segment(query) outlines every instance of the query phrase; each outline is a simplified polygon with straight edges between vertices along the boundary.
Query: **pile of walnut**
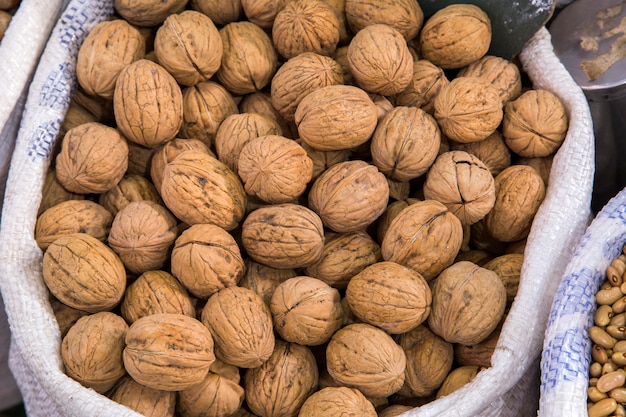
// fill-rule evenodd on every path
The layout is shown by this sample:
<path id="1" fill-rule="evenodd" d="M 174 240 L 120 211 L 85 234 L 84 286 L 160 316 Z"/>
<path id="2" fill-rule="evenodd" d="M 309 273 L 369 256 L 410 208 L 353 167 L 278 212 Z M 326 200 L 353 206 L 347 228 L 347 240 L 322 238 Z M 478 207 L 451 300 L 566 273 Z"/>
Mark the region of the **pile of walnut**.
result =
<path id="1" fill-rule="evenodd" d="M 148 416 L 336 416 L 392 416 L 445 395 L 471 380 L 490 360 L 501 326 L 517 290 L 526 236 L 545 194 L 552 158 L 567 134 L 566 108 L 553 93 L 525 88 L 516 63 L 487 54 L 491 39 L 490 18 L 474 5 L 451 5 L 425 20 L 416 0 L 303 0 L 115 1 L 117 18 L 97 25 L 82 44 L 77 59 L 78 92 L 73 96 L 45 187 L 35 234 L 43 253 L 43 275 L 63 338 L 61 352 L 67 374 L 86 386 Z"/>
<path id="2" fill-rule="evenodd" d="M 626 365 L 626 280 L 626 246 L 621 253 L 607 268 L 605 279 L 596 295 L 597 308 L 594 317 L 594 323 L 589 329 L 589 336 L 592 342 L 591 357 L 591 363 L 589 371 L 588 406 L 589 417 L 599 417 L 612 415 L 619 416 L 626 416 Z"/>

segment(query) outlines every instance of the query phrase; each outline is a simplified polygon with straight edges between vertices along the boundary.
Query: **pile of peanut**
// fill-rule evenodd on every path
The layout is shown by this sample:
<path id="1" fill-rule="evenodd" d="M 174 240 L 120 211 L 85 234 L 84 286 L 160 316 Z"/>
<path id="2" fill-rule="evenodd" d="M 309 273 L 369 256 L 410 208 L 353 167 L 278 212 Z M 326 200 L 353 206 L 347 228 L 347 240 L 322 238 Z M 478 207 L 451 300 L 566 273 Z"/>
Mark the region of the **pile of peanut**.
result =
<path id="1" fill-rule="evenodd" d="M 78 84 L 61 130 L 44 189 L 34 237 L 43 252 L 43 274 L 63 339 L 60 349 L 66 373 L 81 384 L 146 415 L 191 417 L 246 416 L 394 416 L 453 392 L 490 364 L 490 359 L 518 287 L 526 238 L 547 190 L 552 158 L 565 138 L 568 126 L 566 110 L 557 95 L 525 86 L 516 62 L 487 54 L 492 35 L 489 16 L 475 5 L 448 5 L 426 20 L 415 0 L 217 0 L 117 1 L 115 18 L 96 25 L 79 49 L 76 68 Z"/>
<path id="2" fill-rule="evenodd" d="M 624 406 L 626 402 L 626 330 L 626 283 L 623 278 L 626 271 L 626 253 L 622 252 L 607 268 L 605 280 L 596 294 L 597 309 L 594 318 L 594 325 L 589 328 L 589 336 L 593 344 L 591 352 L 592 361 L 589 372 L 588 405 L 589 417 L 610 416 L 626 416 L 626 410 Z"/>

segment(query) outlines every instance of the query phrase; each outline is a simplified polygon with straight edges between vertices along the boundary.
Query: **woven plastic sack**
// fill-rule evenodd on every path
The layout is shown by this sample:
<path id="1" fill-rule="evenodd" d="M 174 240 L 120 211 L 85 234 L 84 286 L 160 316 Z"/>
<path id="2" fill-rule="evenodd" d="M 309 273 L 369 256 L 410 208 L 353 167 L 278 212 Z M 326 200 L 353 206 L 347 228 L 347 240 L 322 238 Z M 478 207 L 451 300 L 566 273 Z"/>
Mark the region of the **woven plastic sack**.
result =
<path id="1" fill-rule="evenodd" d="M 606 277 L 606 268 L 610 265 L 611 261 L 619 256 L 626 241 L 626 188 L 609 201 L 596 216 L 580 241 L 573 257 L 567 266 L 553 301 L 545 337 L 541 363 L 541 392 L 539 416 L 549 417 L 565 415 L 572 417 L 587 417 L 587 394 L 592 343 L 588 335 L 588 328 L 593 325 L 593 317 L 596 310 L 595 294 Z"/>
<path id="2" fill-rule="evenodd" d="M 33 232 L 44 178 L 53 142 L 71 94 L 75 53 L 86 30 L 110 11 L 111 3 L 102 1 L 73 0 L 69 7 L 73 12 L 60 21 L 42 58 L 47 63 L 39 67 L 30 90 L 10 169 L 3 215 L 9 220 L 0 227 L 0 288 L 6 300 L 7 310 L 14 334 L 11 362 L 13 371 L 18 375 L 29 416 L 138 416 L 131 411 L 80 385 L 63 374 L 59 353 L 60 337 L 41 275 L 42 254 L 34 239 Z M 566 105 L 570 120 L 570 128 L 565 141 L 554 160 L 552 174 L 545 201 L 538 213 L 529 237 L 519 290 L 492 361 L 494 366 L 480 373 L 472 383 L 449 396 L 404 414 L 412 416 L 440 415 L 467 416 L 488 415 L 509 416 L 535 413 L 538 402 L 538 361 L 550 304 L 560 277 L 575 245 L 590 220 L 591 187 L 593 171 L 593 138 L 588 108 L 582 94 L 553 54 L 548 33 L 543 29 L 533 39 L 520 58 L 536 87 L 549 89 L 561 97 Z M 64 47 L 59 42 L 69 27 L 76 28 L 79 14 L 85 15 L 73 44 Z M 53 87 L 55 91 L 54 100 L 45 99 Z M 81 13 L 72 8 L 80 7 Z"/>

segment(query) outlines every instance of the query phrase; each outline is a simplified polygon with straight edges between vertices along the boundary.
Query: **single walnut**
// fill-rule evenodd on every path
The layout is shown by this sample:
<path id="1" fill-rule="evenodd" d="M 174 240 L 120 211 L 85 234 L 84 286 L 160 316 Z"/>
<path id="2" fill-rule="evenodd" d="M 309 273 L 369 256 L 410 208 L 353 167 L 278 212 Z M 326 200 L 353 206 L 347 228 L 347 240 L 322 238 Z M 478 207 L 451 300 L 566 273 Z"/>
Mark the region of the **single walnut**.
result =
<path id="1" fill-rule="evenodd" d="M 338 163 L 347 161 L 350 156 L 350 150 L 346 149 L 334 151 L 322 151 L 314 149 L 300 139 L 295 140 L 307 153 L 307 154 L 313 163 L 313 169 L 312 180 L 314 180 L 326 170 L 330 167 Z"/>
<path id="2" fill-rule="evenodd" d="M 244 399 L 244 389 L 239 383 L 214 372 L 212 366 L 206 378 L 200 383 L 184 390 L 179 391 L 177 404 L 181 414 L 189 416 L 230 416 L 241 407 Z"/>
<path id="3" fill-rule="evenodd" d="M 118 382 L 110 395 L 111 400 L 123 405 L 147 417 L 173 417 L 176 404 L 177 393 L 173 391 L 166 391 L 153 389 L 138 383 L 127 375 L 122 378 Z"/>
<path id="4" fill-rule="evenodd" d="M 496 200 L 493 208 L 485 217 L 485 226 L 489 234 L 496 239 L 506 243 L 522 239 L 528 235 L 533 219 L 545 197 L 546 188 L 543 180 L 536 170 L 529 166 L 523 165 L 514 165 L 504 170 L 495 178 Z"/>
<path id="5" fill-rule="evenodd" d="M 206 144 L 200 140 L 196 139 L 189 139 L 175 138 L 156 149 L 150 160 L 150 176 L 156 190 L 160 190 L 162 185 L 164 168 L 179 155 L 183 152 L 189 150 L 198 151 L 213 156 L 215 156 Z"/>
<path id="6" fill-rule="evenodd" d="M 410 197 L 411 190 L 411 183 L 408 181 L 395 181 L 387 177 L 388 186 L 389 186 L 390 199 L 395 200 L 404 200 Z"/>
<path id="7" fill-rule="evenodd" d="M 76 76 L 81 87 L 90 95 L 96 95 L 108 99 L 113 98 L 117 78 L 122 69 L 133 62 L 144 57 L 146 50 L 145 40 L 137 29 L 125 20 L 121 19 L 99 22 L 87 35 L 78 52 L 76 64 Z"/>
<path id="8" fill-rule="evenodd" d="M 178 219 L 188 224 L 205 223 L 214 224 L 228 230 L 234 229 L 243 217 L 246 204 L 246 194 L 238 176 L 219 160 L 205 153 L 195 150 L 189 150 L 183 152 L 165 167 L 163 174 L 163 181 L 161 187 L 161 195 L 166 205 Z"/>
<path id="9" fill-rule="evenodd" d="M 108 239 L 109 246 L 116 252 L 130 271 L 139 274 L 149 270 L 160 268 L 167 260 L 177 235 L 177 221 L 165 207 L 151 201 L 144 200 L 130 203 L 124 208 L 118 212 L 113 221 Z"/>
<path id="10" fill-rule="evenodd" d="M 169 15 L 182 12 L 187 4 L 188 0 L 114 0 L 115 11 L 124 19 L 134 25 L 142 27 L 151 27 L 160 25 Z"/>
<path id="11" fill-rule="evenodd" d="M 255 292 L 261 296 L 265 303 L 269 307 L 273 293 L 278 286 L 287 279 L 297 276 L 294 269 L 279 269 L 267 266 L 247 258 L 245 261 L 245 272 L 238 285 L 242 287 L 247 288 Z"/>
<path id="12" fill-rule="evenodd" d="M 326 151 L 348 149 L 361 145 L 368 141 L 376 128 L 377 122 L 377 108 L 366 92 L 357 87 L 345 85 L 333 85 L 316 89 L 304 97 L 297 107 L 294 117 L 301 140 L 313 148 L 319 150 Z"/>
<path id="13" fill-rule="evenodd" d="M 343 313 L 338 290 L 316 278 L 305 276 L 297 276 L 286 280 L 276 288 L 271 299 L 270 308 L 273 317 L 274 327 L 283 340 L 309 346 L 320 345 L 327 342 L 335 331 L 343 325 Z"/>
<path id="14" fill-rule="evenodd" d="M 485 164 L 475 156 L 463 151 L 449 151 L 439 156 L 430 169 L 423 187 L 423 192 L 426 199 L 436 200 L 444 204 L 451 212 L 457 216 L 463 225 L 471 225 L 481 219 L 493 208 L 495 201 L 495 184 L 493 176 Z"/>
<path id="15" fill-rule="evenodd" d="M 432 290 L 433 299 L 431 313 L 428 318 L 428 324 L 431 330 L 450 343 L 459 343 L 467 345 L 472 345 L 480 342 L 489 336 L 503 317 L 506 301 L 506 292 L 505 287 L 496 273 L 467 261 L 462 261 L 453 264 L 440 273 L 433 283 Z"/>
<path id="16" fill-rule="evenodd" d="M 468 366 L 461 366 L 452 370 L 446 378 L 437 392 L 436 399 L 438 399 L 451 393 L 472 381 L 482 368 L 478 366 L 466 365 Z"/>
<path id="17" fill-rule="evenodd" d="M 278 122 L 266 116 L 256 113 L 240 113 L 229 115 L 220 125 L 214 137 L 214 143 L 218 159 L 229 167 L 233 172 L 238 172 L 238 163 L 240 154 L 242 149 L 248 142 L 257 137 L 269 135 L 282 135 L 282 130 Z"/>
<path id="18" fill-rule="evenodd" d="M 346 292 L 346 299 L 352 311 L 357 317 L 365 322 L 378 327 L 392 334 L 401 334 L 412 330 L 425 321 L 430 311 L 432 299 L 431 291 L 425 279 L 418 273 L 408 268 L 393 262 L 378 262 L 367 267 L 356 275 L 349 281 Z"/>
<path id="19" fill-rule="evenodd" d="M 61 236 L 74 233 L 86 233 L 94 237 L 103 242 L 105 242 L 111 227 L 113 216 L 107 209 L 100 205 L 89 200 L 69 200 L 60 203 L 48 209 L 40 215 L 37 219 L 35 227 L 35 239 L 39 248 L 45 251 L 51 243 Z"/>
<path id="20" fill-rule="evenodd" d="M 306 267 L 305 272 L 309 275 L 319 279 L 333 287 L 341 290 L 345 290 L 351 278 L 367 267 L 381 260 L 380 246 L 364 231 L 354 231 L 326 236 L 322 256 L 314 263 Z"/>
<path id="21" fill-rule="evenodd" d="M 189 4 L 191 5 L 192 9 L 196 10 L 206 15 L 217 25 L 223 26 L 231 22 L 242 20 L 243 14 L 243 9 L 241 0 L 190 0 Z"/>
<path id="22" fill-rule="evenodd" d="M 471 4 L 452 4 L 437 11 L 425 22 L 420 33 L 420 52 L 422 57 L 445 69 L 454 69 L 463 67 L 481 58 L 488 52 L 491 42 L 492 33 L 490 20 L 487 14 L 478 6 Z"/>
<path id="23" fill-rule="evenodd" d="M 206 377 L 212 364 L 215 360 L 213 339 L 208 329 L 197 319 L 180 314 L 161 313 L 145 316 L 135 321 L 130 327 L 126 335 L 126 346 L 123 353 L 123 361 L 128 374 L 136 381 L 153 389 L 169 391 L 178 391 L 186 389 L 203 381 Z"/>
<path id="24" fill-rule="evenodd" d="M 480 141 L 467 143 L 459 143 L 454 141 L 450 143 L 451 150 L 464 151 L 475 156 L 485 164 L 494 177 L 498 175 L 504 169 L 511 165 L 511 153 L 504 141 L 502 134 L 496 130 L 485 139 Z"/>
<path id="25" fill-rule="evenodd" d="M 326 86 L 343 84 L 343 75 L 341 66 L 332 58 L 312 52 L 303 52 L 285 62 L 276 72 L 271 83 L 271 99 L 273 105 L 285 120 L 293 121 L 297 106 L 304 97 L 315 89 Z"/>
<path id="26" fill-rule="evenodd" d="M 144 59 L 140 59 L 125 67 L 119 74 L 113 98 L 116 124 L 118 128 L 128 140 L 149 148 L 154 148 L 174 138 L 182 125 L 183 115 L 183 105 L 181 89 L 174 78 L 161 66 L 151 61 Z"/>
<path id="27" fill-rule="evenodd" d="M 349 232 L 362 229 L 374 222 L 386 209 L 389 196 L 389 187 L 383 174 L 372 165 L 360 160 L 341 162 L 331 167 L 317 178 L 310 190 L 308 198 L 310 208 L 318 214 L 326 226 L 337 232 Z"/>
<path id="28" fill-rule="evenodd" d="M 270 310 L 261 297 L 251 290 L 236 286 L 231 286 L 223 289 L 213 294 L 202 309 L 201 316 L 202 323 L 209 329 L 215 342 L 215 353 L 218 359 L 225 363 L 243 368 L 257 368 L 269 359 L 274 349 L 275 341 Z"/>
<path id="29" fill-rule="evenodd" d="M 448 85 L 450 81 L 448 79 L 442 68 L 437 66 L 425 59 L 420 59 L 414 62 L 412 79 L 407 88 L 394 96 L 395 104 L 399 106 L 410 106 L 420 108 L 430 114 L 434 114 L 434 100 L 444 86 Z"/>
<path id="30" fill-rule="evenodd" d="M 37 216 L 39 216 L 48 209 L 62 202 L 70 200 L 84 200 L 86 195 L 70 192 L 64 188 L 59 181 L 56 174 L 56 170 L 52 167 L 46 174 L 42 188 L 42 196 Z"/>
<path id="31" fill-rule="evenodd" d="M 520 71 L 516 64 L 506 59 L 491 55 L 486 55 L 481 58 L 471 63 L 459 71 L 458 76 L 466 76 L 483 78 L 493 84 L 499 92 L 503 105 L 510 101 L 518 98 L 522 91 L 522 85 Z"/>
<path id="32" fill-rule="evenodd" d="M 239 104 L 239 109 L 240 113 L 253 113 L 262 115 L 272 120 L 280 127 L 281 135 L 294 139 L 297 138 L 297 128 L 293 122 L 287 122 L 280 114 L 273 105 L 270 93 L 264 91 L 246 94 L 241 100 Z"/>
<path id="33" fill-rule="evenodd" d="M 377 232 L 376 236 L 377 242 L 382 243 L 385 235 L 392 221 L 402 210 L 408 206 L 421 200 L 414 198 L 406 198 L 406 199 L 395 201 L 389 204 L 386 209 L 377 222 Z"/>
<path id="34" fill-rule="evenodd" d="M 334 52 L 339 41 L 340 35 L 340 24 L 333 9 L 322 0 L 291 0 L 276 15 L 272 28 L 272 39 L 277 50 L 286 60 L 305 52 L 311 52 L 328 56 Z"/>
<path id="35" fill-rule="evenodd" d="M 463 143 L 479 141 L 484 139 L 491 135 L 501 123 L 503 116 L 502 104 L 497 90 L 492 84 L 482 78 L 472 77 L 457 77 L 446 86 L 441 89 L 434 102 L 434 115 L 443 133 L 451 140 Z"/>
<path id="36" fill-rule="evenodd" d="M 339 41 L 338 45 L 344 45 L 348 43 L 352 35 L 349 30 L 346 19 L 345 8 L 346 0 L 321 0 L 326 4 L 331 7 L 336 16 L 339 23 Z"/>
<path id="37" fill-rule="evenodd" d="M 210 18 L 204 14 L 193 10 L 187 10 L 177 14 L 172 14 L 168 16 L 156 32 L 154 43 L 154 51 L 157 62 L 165 68 L 176 80 L 180 84 L 188 86 L 194 85 L 199 82 L 209 80 L 220 67 L 223 50 L 222 41 L 218 29 Z"/>
<path id="38" fill-rule="evenodd" d="M 568 126 L 568 116 L 564 105 L 557 95 L 547 90 L 536 89 L 527 91 L 518 98 L 510 102 L 505 106 L 502 130 L 506 144 L 514 152 L 523 157 L 543 157 L 554 154 L 566 138 Z"/>
<path id="39" fill-rule="evenodd" d="M 313 163 L 304 149 L 293 140 L 277 135 L 267 135 L 251 139 L 241 150 L 238 162 L 238 172 L 243 182 L 247 193 L 269 203 L 284 203 L 293 201 L 303 194 L 312 177 L 313 169 Z"/>
<path id="40" fill-rule="evenodd" d="M 408 42 L 417 36 L 423 24 L 424 15 L 419 5 L 416 1 L 406 0 L 399 0 L 391 2 L 384 0 L 370 0 L 364 1 L 350 0 L 346 0 L 345 5 L 346 20 L 353 33 L 356 33 L 367 26 L 375 24 L 384 24 L 393 28 L 400 32 Z"/>
<path id="41" fill-rule="evenodd" d="M 407 411 L 413 410 L 415 408 L 407 405 L 394 404 L 384 408 L 378 413 L 378 417 L 397 417 Z"/>
<path id="42" fill-rule="evenodd" d="M 339 46 L 335 51 L 331 57 L 340 65 L 342 71 L 344 83 L 346 85 L 355 85 L 356 83 L 354 77 L 351 72 L 348 62 L 347 55 L 349 47 L 347 45 L 343 46 Z M 348 41 L 352 38 L 350 37 Z"/>
<path id="43" fill-rule="evenodd" d="M 211 224 L 196 224 L 183 231 L 176 241 L 171 254 L 171 272 L 195 297 L 206 299 L 214 293 L 223 288 L 236 285 L 244 274 L 245 266 L 238 246 L 234 238 L 222 228 Z"/>
<path id="44" fill-rule="evenodd" d="M 413 107 L 397 106 L 387 113 L 378 124 L 372 137 L 371 150 L 373 162 L 384 174 L 396 181 L 409 181 L 426 173 L 437 157 L 441 140 L 441 135 L 438 125 L 434 118 L 423 110 Z"/>
<path id="45" fill-rule="evenodd" d="M 384 260 L 395 262 L 408 267 L 420 273 L 427 281 L 431 280 L 452 263 L 460 249 L 463 237 L 463 227 L 459 219 L 443 204 L 434 200 L 423 200 L 410 205 L 403 209 L 392 221 L 383 239 L 381 246 L 382 255 Z"/>
<path id="46" fill-rule="evenodd" d="M 312 394 L 303 404 L 298 414 L 301 417 L 378 417 L 373 404 L 357 389 L 345 387 L 326 387 Z"/>
<path id="47" fill-rule="evenodd" d="M 327 370 L 333 379 L 345 386 L 359 389 L 364 395 L 373 397 L 388 396 L 398 391 L 403 386 L 406 357 L 401 347 L 384 331 L 371 325 L 363 323 L 354 323 L 346 326 L 336 332 L 332 337 L 326 349 Z"/>
<path id="48" fill-rule="evenodd" d="M 452 368 L 454 357 L 454 350 L 453 345 L 434 333 L 426 325 L 422 325 L 400 336 L 399 344 L 404 350 L 407 360 L 405 375 L 405 389 L 408 396 L 426 397 L 432 395 L 441 385 Z"/>
<path id="49" fill-rule="evenodd" d="M 60 152 L 56 158 L 56 174 L 58 180 L 64 188 L 71 192 L 84 194 L 105 192 L 115 186 L 122 178 L 128 167 L 128 147 L 126 141 L 116 129 L 107 126 L 96 122 L 90 122 L 78 126 L 68 131 L 63 139 Z"/>
<path id="50" fill-rule="evenodd" d="M 146 200 L 161 204 L 162 201 L 158 192 L 153 184 L 149 180 L 142 176 L 134 174 L 130 174 L 123 177 L 118 184 L 106 192 L 100 195 L 99 199 L 99 203 L 111 213 L 115 216 L 118 212 L 132 202 Z"/>
<path id="51" fill-rule="evenodd" d="M 308 347 L 292 343 L 288 343 L 278 339 L 271 355 L 265 363 L 253 369 L 246 370 L 244 377 L 244 387 L 246 395 L 246 402 L 250 410 L 254 413 L 261 416 L 295 416 L 306 399 L 316 390 L 319 378 L 318 367 L 314 355 Z"/>
<path id="52" fill-rule="evenodd" d="M 472 345 L 468 345 L 456 344 L 454 347 L 454 356 L 456 361 L 463 366 L 470 365 L 488 368 L 491 367 L 491 358 L 498 342 L 500 335 L 501 328 L 499 325 L 488 337 L 479 343 Z"/>
<path id="53" fill-rule="evenodd" d="M 106 312 L 99 312 L 80 318 L 68 331 L 61 343 L 61 358 L 65 367 L 65 372 L 72 378 L 84 386 L 102 394 L 109 390 L 120 378 L 126 374 L 122 358 L 122 354 L 125 344 L 125 338 L 129 328 L 124 319 L 114 313 Z"/>
<path id="54" fill-rule="evenodd" d="M 57 323 L 61 334 L 61 338 L 65 337 L 67 332 L 80 318 L 92 314 L 83 310 L 79 310 L 68 306 L 60 301 L 54 296 L 50 295 L 49 300 Z"/>
<path id="55" fill-rule="evenodd" d="M 554 157 L 554 153 L 550 155 L 545 157 L 521 158 L 516 161 L 516 164 L 521 165 L 527 165 L 535 169 L 539 174 L 543 180 L 547 188 L 548 185 L 552 166 Z"/>
<path id="56" fill-rule="evenodd" d="M 508 253 L 494 258 L 484 264 L 483 267 L 497 273 L 505 287 L 507 299 L 507 306 L 511 305 L 517 293 L 518 289 L 522 266 L 524 261 L 524 253 Z"/>
<path id="57" fill-rule="evenodd" d="M 237 106 L 231 94 L 221 85 L 213 81 L 204 81 L 196 84 L 183 90 L 183 123 L 181 127 L 180 136 L 186 138 L 200 140 L 206 144 L 209 149 L 213 147 L 214 138 L 222 122 L 231 115 L 238 113 Z"/>
<path id="58" fill-rule="evenodd" d="M 482 266 L 489 261 L 495 257 L 493 254 L 485 250 L 479 249 L 471 249 L 467 250 L 460 251 L 455 260 L 455 262 L 462 261 L 469 261 L 479 266 Z M 470 231 L 471 234 L 471 228 Z"/>
<path id="59" fill-rule="evenodd" d="M 122 299 L 126 285 L 126 273 L 122 262 L 113 250 L 97 239 L 85 233 L 77 233 L 61 236 L 50 244 L 43 258 L 43 279 L 50 292 L 60 301 L 73 308 L 93 313 L 112 309 Z"/>
<path id="60" fill-rule="evenodd" d="M 413 72 L 413 59 L 407 45 L 406 41 L 400 32 L 393 28 L 384 24 L 375 24 L 363 27 L 352 39 L 348 47 L 347 58 L 349 67 L 358 85 L 366 91 L 388 96 L 400 93 L 408 87 L 411 81 Z"/>
<path id="61" fill-rule="evenodd" d="M 223 53 L 221 65 L 217 73 L 217 77 L 223 86 L 233 94 L 241 95 L 261 90 L 269 84 L 278 66 L 278 59 L 270 36 L 254 23 L 247 21 L 229 23 L 220 30 L 223 46 Z"/>
<path id="62" fill-rule="evenodd" d="M 249 21 L 264 29 L 271 29 L 277 14 L 286 4 L 289 0 L 240 0 L 245 14 Z"/>
<path id="63" fill-rule="evenodd" d="M 182 314 L 191 317 L 195 317 L 195 307 L 185 287 L 169 273 L 165 271 L 155 270 L 151 271 L 146 271 L 127 287 L 125 294 L 120 306 L 121 310 L 121 314 L 127 322 L 131 324 L 140 318 L 151 314 L 168 313 L 173 313 Z"/>

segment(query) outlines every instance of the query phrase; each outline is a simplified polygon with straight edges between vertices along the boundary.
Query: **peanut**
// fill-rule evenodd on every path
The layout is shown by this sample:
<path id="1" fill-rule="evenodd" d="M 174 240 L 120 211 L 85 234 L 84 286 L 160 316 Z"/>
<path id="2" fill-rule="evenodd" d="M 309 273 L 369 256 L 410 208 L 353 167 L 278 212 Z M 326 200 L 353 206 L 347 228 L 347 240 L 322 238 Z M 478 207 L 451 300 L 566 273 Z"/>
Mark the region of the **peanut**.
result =
<path id="1" fill-rule="evenodd" d="M 597 382 L 596 387 L 600 392 L 608 392 L 615 388 L 622 387 L 626 381 L 626 371 L 620 368 L 614 371 L 605 374 L 600 377 Z"/>

